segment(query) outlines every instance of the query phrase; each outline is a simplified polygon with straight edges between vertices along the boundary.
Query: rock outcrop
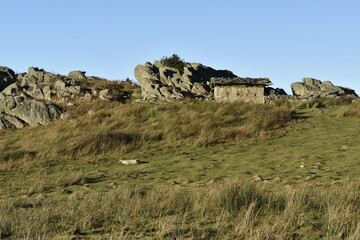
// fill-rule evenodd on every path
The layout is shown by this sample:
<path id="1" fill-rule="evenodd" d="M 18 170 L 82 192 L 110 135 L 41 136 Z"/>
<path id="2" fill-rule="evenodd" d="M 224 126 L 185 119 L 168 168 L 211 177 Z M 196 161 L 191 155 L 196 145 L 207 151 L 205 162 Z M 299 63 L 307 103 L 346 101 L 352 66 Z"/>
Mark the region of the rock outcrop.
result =
<path id="1" fill-rule="evenodd" d="M 353 89 L 347 88 L 339 86 L 335 86 L 329 81 L 325 81 L 323 82 L 319 80 L 311 78 L 305 78 L 304 77 L 303 82 L 296 82 L 291 84 L 291 88 L 294 96 L 299 96 L 303 98 L 329 97 L 347 96 L 356 97 L 357 97 L 357 95 Z"/>
<path id="2" fill-rule="evenodd" d="M 64 101 L 77 98 L 80 94 L 80 87 L 75 80 L 60 75 L 47 72 L 42 69 L 39 69 L 34 67 L 30 67 L 27 74 L 20 74 L 17 79 L 18 83 L 18 87 L 20 87 L 22 92 L 36 99 L 46 100 L 50 100 L 56 97 Z M 5 92 L 9 94 L 9 91 Z"/>
<path id="3" fill-rule="evenodd" d="M 68 78 L 76 80 L 82 80 L 86 78 L 86 74 L 85 76 L 86 72 L 84 71 L 72 71 L 68 74 Z"/>
<path id="4" fill-rule="evenodd" d="M 45 124 L 59 117 L 61 113 L 60 108 L 54 105 L 45 103 L 25 96 L 19 96 L 7 95 L 3 93 L 0 93 L 0 129 L 5 128 L 21 128 L 25 126 L 25 125 L 36 126 L 41 124 Z"/>
<path id="5" fill-rule="evenodd" d="M 4 67 L 0 66 L 0 92 L 4 90 L 7 87 L 12 84 L 16 82 L 16 76 L 14 72 L 14 71 L 7 67 Z"/>
<path id="6" fill-rule="evenodd" d="M 231 71 L 225 70 L 216 70 L 198 63 L 185 63 L 185 67 L 182 69 L 178 69 L 170 67 L 164 65 L 162 61 L 155 61 L 154 64 L 148 62 L 143 65 L 139 65 L 135 67 L 134 74 L 141 87 L 143 96 L 145 100 L 155 101 L 159 100 L 166 101 L 177 101 L 182 99 L 187 96 L 197 98 L 204 98 L 211 97 L 211 89 L 209 85 L 209 82 L 212 77 L 227 77 L 231 78 L 236 77 Z"/>
<path id="7" fill-rule="evenodd" d="M 47 72 L 41 69 L 30 67 L 27 73 L 15 74 L 14 71 L 7 67 L 0 67 L 0 129 L 7 128 L 21 128 L 27 125 L 34 126 L 45 124 L 59 117 L 62 113 L 61 108 L 53 104 L 46 104 L 43 100 L 51 101 L 55 99 L 65 101 L 69 99 L 72 99 L 80 95 L 80 87 L 76 84 L 75 80 L 67 79 L 66 77 Z"/>
<path id="8" fill-rule="evenodd" d="M 27 73 L 15 74 L 14 71 L 7 67 L 0 67 L 0 129 L 7 128 L 21 128 L 27 125 L 34 126 L 45 124 L 61 116 L 64 120 L 67 115 L 55 104 L 73 104 L 68 102 L 72 100 L 81 101 L 92 101 L 96 100 L 113 101 L 120 101 L 117 95 L 121 86 L 114 86 L 118 83 L 113 81 L 110 85 L 107 80 L 94 77 L 90 79 L 85 76 L 85 72 L 79 71 L 72 71 L 67 76 L 51 73 L 35 67 L 30 67 Z M 103 88 L 105 86 L 110 86 L 112 83 L 112 89 Z M 54 104 L 47 104 L 51 102 Z"/>
<path id="9" fill-rule="evenodd" d="M 265 103 L 270 104 L 274 104 L 276 100 L 283 98 L 289 98 L 293 97 L 288 95 L 287 94 L 284 89 L 278 88 L 266 87 L 265 90 Z"/>
<path id="10" fill-rule="evenodd" d="M 159 60 L 152 63 L 148 62 L 143 65 L 139 65 L 135 67 L 134 74 L 141 87 L 143 97 L 145 101 L 177 101 L 187 97 L 202 99 L 213 99 L 215 92 L 215 85 L 211 83 L 214 79 L 222 79 L 227 82 L 232 82 L 239 79 L 245 83 L 241 83 L 243 89 L 239 93 L 239 89 L 232 89 L 231 93 L 235 97 L 231 97 L 231 101 L 235 99 L 240 101 L 255 102 L 264 102 L 264 96 L 271 95 L 271 96 L 286 95 L 285 90 L 269 88 L 265 84 L 258 92 L 250 91 L 245 98 L 238 97 L 247 91 L 247 87 L 253 87 L 255 85 L 259 85 L 258 78 L 240 78 L 228 70 L 217 70 L 199 63 L 195 63 L 181 62 L 181 68 L 170 67 L 165 64 L 164 60 Z M 253 95 L 262 100 L 256 101 L 252 101 L 250 95 Z M 219 99 L 218 97 L 217 101 L 230 101 L 230 99 Z"/>

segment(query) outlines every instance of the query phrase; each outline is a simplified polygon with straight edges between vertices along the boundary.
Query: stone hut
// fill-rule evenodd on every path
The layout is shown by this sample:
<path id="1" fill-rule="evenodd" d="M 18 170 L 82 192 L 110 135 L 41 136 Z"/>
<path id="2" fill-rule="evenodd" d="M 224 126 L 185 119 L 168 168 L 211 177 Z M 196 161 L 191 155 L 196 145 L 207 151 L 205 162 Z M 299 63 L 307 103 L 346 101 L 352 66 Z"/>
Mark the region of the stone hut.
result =
<path id="1" fill-rule="evenodd" d="M 235 77 L 233 78 L 211 78 L 210 82 L 214 97 L 215 101 L 220 102 L 230 102 L 241 101 L 254 103 L 261 104 L 265 103 L 265 87 L 273 84 L 268 78 L 245 78 Z"/>

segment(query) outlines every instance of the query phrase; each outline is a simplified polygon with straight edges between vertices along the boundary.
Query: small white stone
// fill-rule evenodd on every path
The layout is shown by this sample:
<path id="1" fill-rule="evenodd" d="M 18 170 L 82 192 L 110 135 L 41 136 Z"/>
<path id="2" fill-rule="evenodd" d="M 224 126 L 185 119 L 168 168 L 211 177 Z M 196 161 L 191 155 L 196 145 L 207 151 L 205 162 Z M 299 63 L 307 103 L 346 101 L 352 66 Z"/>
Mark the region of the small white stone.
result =
<path id="1" fill-rule="evenodd" d="M 132 159 L 134 160 L 120 160 L 120 164 L 121 163 L 125 165 L 131 165 L 140 164 L 141 162 L 141 161 L 137 159 Z"/>

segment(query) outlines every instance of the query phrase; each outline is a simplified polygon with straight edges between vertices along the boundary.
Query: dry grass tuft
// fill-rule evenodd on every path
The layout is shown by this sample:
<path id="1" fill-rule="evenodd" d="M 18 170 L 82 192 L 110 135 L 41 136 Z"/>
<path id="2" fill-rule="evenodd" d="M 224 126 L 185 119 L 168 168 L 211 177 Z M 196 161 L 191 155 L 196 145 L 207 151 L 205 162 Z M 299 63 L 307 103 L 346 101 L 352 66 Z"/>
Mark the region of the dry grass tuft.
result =
<path id="1" fill-rule="evenodd" d="M 183 145 L 196 146 L 206 146 L 211 144 L 222 143 L 250 138 L 255 138 L 267 136 L 275 129 L 283 126 L 291 121 L 293 113 L 289 108 L 263 105 L 254 105 L 242 103 L 234 103 L 220 104 L 213 102 L 196 102 L 156 104 L 135 104 L 101 103 L 84 104 L 70 110 L 73 119 L 55 122 L 43 127 L 20 130 L 28 133 L 22 134 L 13 133 L 15 139 L 11 148 L 5 150 L 2 158 L 22 158 L 27 154 L 36 154 L 39 159 L 46 156 L 55 159 L 59 157 L 107 153 L 112 152 L 120 154 L 125 154 L 131 151 L 156 144 L 171 146 Z M 88 114 L 88 110 L 94 110 L 92 114 Z"/>
<path id="2" fill-rule="evenodd" d="M 75 153 L 86 154 L 97 154 L 112 151 L 119 148 L 125 148 L 129 145 L 136 145 L 139 141 L 139 137 L 136 133 L 130 134 L 119 132 L 103 132 L 93 135 L 88 135 L 74 144 L 69 146 L 70 151 Z"/>
<path id="3" fill-rule="evenodd" d="M 340 96 L 342 97 L 332 98 L 316 98 L 300 103 L 299 107 L 303 106 L 301 107 L 320 108 L 331 107 L 336 106 L 340 106 L 349 105 L 352 103 L 353 99 L 353 98 L 346 96 Z"/>
<path id="4" fill-rule="evenodd" d="M 341 111 L 339 115 L 342 117 L 360 117 L 360 103 L 356 102 L 348 106 L 344 109 Z"/>

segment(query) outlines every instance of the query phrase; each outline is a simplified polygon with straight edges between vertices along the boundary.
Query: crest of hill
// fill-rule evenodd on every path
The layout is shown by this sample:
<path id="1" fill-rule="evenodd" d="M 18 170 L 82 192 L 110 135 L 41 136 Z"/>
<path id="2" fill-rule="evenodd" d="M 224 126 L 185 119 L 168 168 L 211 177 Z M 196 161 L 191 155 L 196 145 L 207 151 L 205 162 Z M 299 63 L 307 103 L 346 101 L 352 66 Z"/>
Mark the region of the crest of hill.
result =
<path id="1" fill-rule="evenodd" d="M 213 99 L 212 88 L 212 84 L 226 85 L 234 85 L 238 84 L 249 85 L 271 85 L 270 80 L 265 78 L 241 78 L 237 76 L 232 72 L 228 70 L 216 70 L 210 67 L 197 63 L 181 62 L 181 65 L 170 65 L 164 60 L 158 60 L 153 63 L 148 62 L 143 65 L 138 65 L 135 67 L 134 74 L 141 87 L 143 96 L 145 100 L 156 101 L 178 101 L 186 97 L 197 98 L 204 98 Z"/>
<path id="2" fill-rule="evenodd" d="M 165 57 L 152 63 L 148 62 L 142 65 L 137 65 L 134 70 L 134 74 L 141 87 L 143 100 L 152 102 L 161 101 L 176 102 L 188 97 L 198 99 L 206 99 L 224 102 L 242 101 L 256 103 L 274 103 L 277 99 L 281 99 L 285 98 L 291 101 L 297 101 L 310 100 L 314 98 L 324 97 L 329 98 L 337 98 L 345 96 L 355 99 L 359 98 L 353 89 L 334 85 L 329 81 L 320 82 L 322 81 L 312 78 L 304 78 L 303 82 L 296 82 L 291 85 L 293 96 L 289 96 L 283 89 L 268 87 L 273 83 L 267 78 L 246 78 L 237 76 L 232 72 L 228 70 L 217 70 L 199 63 L 191 63 L 183 61 L 178 55 L 174 54 L 170 57 Z"/>

